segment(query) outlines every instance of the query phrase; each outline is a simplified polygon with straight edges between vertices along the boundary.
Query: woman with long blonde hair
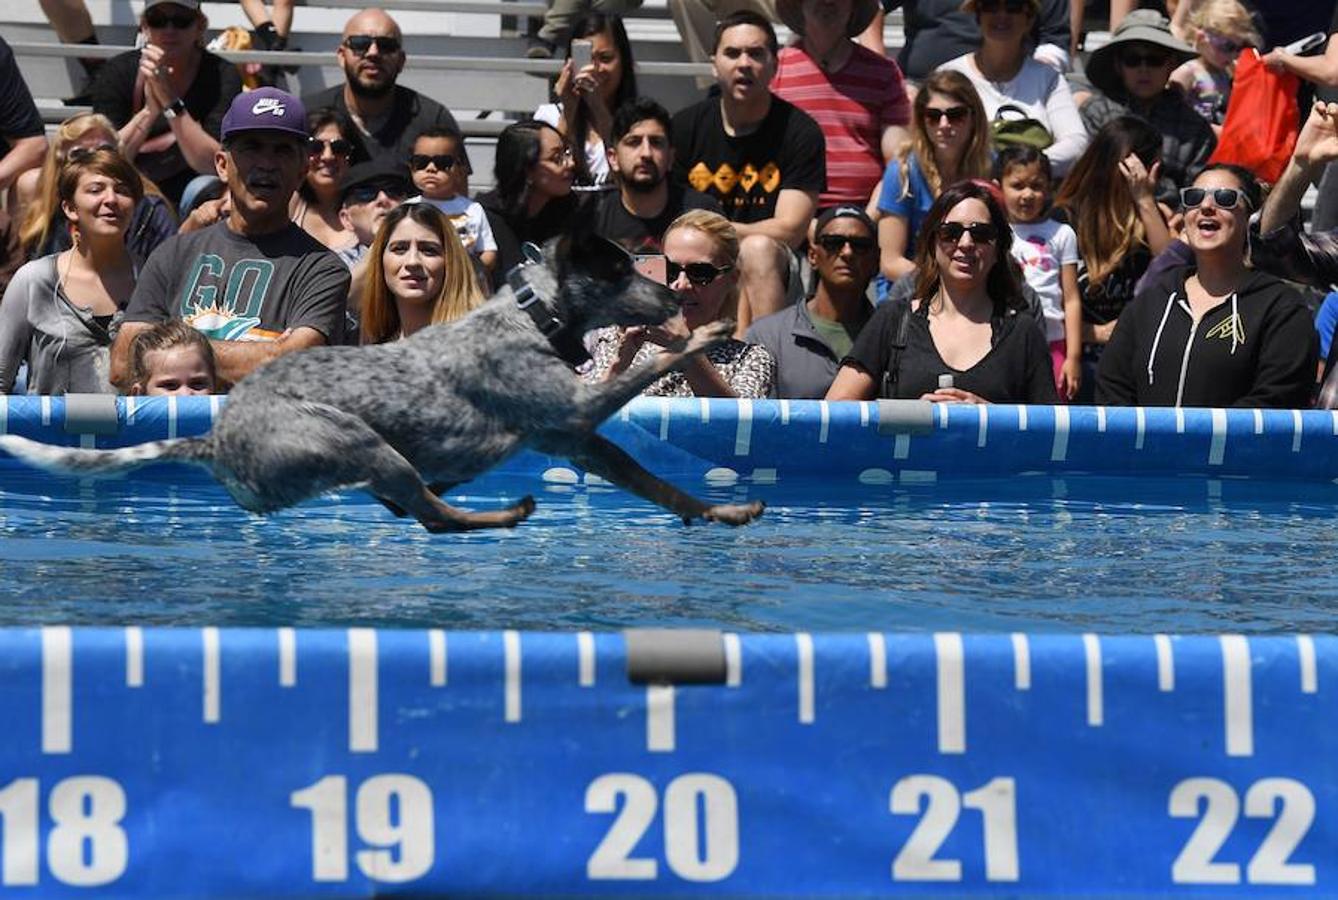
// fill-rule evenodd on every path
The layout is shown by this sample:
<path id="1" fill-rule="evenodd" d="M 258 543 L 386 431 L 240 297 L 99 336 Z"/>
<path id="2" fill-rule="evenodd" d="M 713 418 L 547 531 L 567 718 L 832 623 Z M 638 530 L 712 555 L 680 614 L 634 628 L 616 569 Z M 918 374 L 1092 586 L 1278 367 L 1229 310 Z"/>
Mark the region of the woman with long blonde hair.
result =
<path id="1" fill-rule="evenodd" d="M 405 203 L 386 214 L 370 249 L 361 314 L 361 344 L 378 344 L 406 337 L 422 328 L 459 319 L 481 304 L 483 298 L 469 257 L 447 217 L 429 203 Z"/>
<path id="2" fill-rule="evenodd" d="M 19 232 L 20 244 L 27 258 L 33 259 L 69 249 L 72 245 L 69 223 L 61 209 L 58 186 L 61 169 L 70 161 L 88 158 L 101 149 L 120 153 L 120 141 L 112 122 L 104 116 L 92 112 L 71 116 L 62 123 L 50 143 L 42 167 L 24 173 L 16 183 L 20 211 Z M 127 247 L 136 266 L 142 266 L 153 249 L 176 232 L 177 223 L 170 206 L 157 187 L 139 174 L 141 199 L 136 204 L 126 236 Z"/>
<path id="3" fill-rule="evenodd" d="M 981 100 L 970 80 L 958 71 L 940 70 L 928 76 L 914 100 L 911 124 L 911 139 L 885 169 L 878 205 L 880 261 L 880 296 L 886 299 L 891 283 L 915 273 L 915 237 L 933 202 L 946 186 L 965 179 L 990 177 L 991 162 L 991 132 Z"/>
<path id="4" fill-rule="evenodd" d="M 96 150 L 86 157 L 70 160 L 60 171 L 57 188 L 61 212 L 72 232 L 72 248 L 30 261 L 17 271 L 0 304 L 0 394 L 12 391 L 21 364 L 28 363 L 27 391 L 33 394 L 114 393 L 109 377 L 110 347 L 136 282 L 136 267 L 125 244 L 125 234 L 142 191 L 139 173 L 117 150 Z"/>

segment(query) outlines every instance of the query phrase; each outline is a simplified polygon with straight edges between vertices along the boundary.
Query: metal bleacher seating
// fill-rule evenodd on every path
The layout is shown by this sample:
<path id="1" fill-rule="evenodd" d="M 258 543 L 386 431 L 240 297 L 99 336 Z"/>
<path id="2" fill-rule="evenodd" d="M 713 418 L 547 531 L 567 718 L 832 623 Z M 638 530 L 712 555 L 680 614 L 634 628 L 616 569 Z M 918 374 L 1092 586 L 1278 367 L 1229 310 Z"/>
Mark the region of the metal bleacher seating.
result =
<path id="1" fill-rule="evenodd" d="M 530 18 L 541 16 L 545 5 L 531 0 L 391 0 L 384 5 L 402 26 L 408 60 L 399 82 L 435 98 L 453 111 L 465 132 L 475 172 L 470 185 L 475 189 L 490 186 L 496 135 L 510 122 L 527 116 L 549 97 L 547 76 L 558 71 L 559 62 L 525 59 L 525 31 Z M 84 108 L 64 104 L 61 99 L 77 93 L 83 79 L 76 57 L 113 56 L 134 46 L 142 0 L 87 0 L 102 47 L 60 45 L 36 2 L 0 3 L 0 31 L 12 45 L 29 86 L 49 127 Z M 222 54 L 235 62 L 261 61 L 299 68 L 288 77 L 287 89 L 304 94 L 339 82 L 343 78 L 333 56 L 344 24 L 352 11 L 370 4 L 367 0 L 308 0 L 296 10 L 289 51 L 280 53 L 232 52 Z M 673 111 L 700 97 L 696 76 L 709 75 L 709 66 L 688 63 L 664 0 L 649 0 L 626 19 L 636 58 L 640 93 L 659 99 Z M 201 6 L 210 21 L 210 36 L 231 25 L 247 25 L 237 2 L 206 2 Z M 901 46 L 900 15 L 889 17 L 886 38 L 890 47 Z M 781 28 L 782 42 L 790 36 Z"/>

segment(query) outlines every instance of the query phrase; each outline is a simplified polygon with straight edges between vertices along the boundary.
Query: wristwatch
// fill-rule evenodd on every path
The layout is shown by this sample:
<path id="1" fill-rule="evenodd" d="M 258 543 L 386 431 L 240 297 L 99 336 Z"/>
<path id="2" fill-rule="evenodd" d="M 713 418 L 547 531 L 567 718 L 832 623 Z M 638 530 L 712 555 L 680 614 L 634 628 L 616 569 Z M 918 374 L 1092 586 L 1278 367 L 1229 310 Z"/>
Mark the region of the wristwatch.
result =
<path id="1" fill-rule="evenodd" d="M 186 105 L 183 99 L 177 98 L 170 104 L 163 109 L 163 115 L 168 119 L 174 119 L 186 112 Z"/>

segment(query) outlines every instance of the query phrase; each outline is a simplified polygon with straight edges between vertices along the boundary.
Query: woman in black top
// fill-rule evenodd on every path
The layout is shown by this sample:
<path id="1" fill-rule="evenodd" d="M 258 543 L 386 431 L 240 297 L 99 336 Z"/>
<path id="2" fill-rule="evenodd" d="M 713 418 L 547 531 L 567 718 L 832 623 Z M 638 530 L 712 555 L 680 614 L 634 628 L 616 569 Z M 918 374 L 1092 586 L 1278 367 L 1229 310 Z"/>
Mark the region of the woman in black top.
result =
<path id="1" fill-rule="evenodd" d="M 509 271 L 522 260 L 520 246 L 528 241 L 538 245 L 564 232 L 575 214 L 577 203 L 571 189 L 574 178 L 575 166 L 571 148 L 555 128 L 538 120 L 526 120 L 509 125 L 499 136 L 495 154 L 495 189 L 478 195 L 475 199 L 483 206 L 498 246 L 498 264 L 494 270 L 494 287 L 500 287 Z"/>
<path id="2" fill-rule="evenodd" d="M 868 400 L 879 396 L 940 402 L 993 403 L 1056 403 L 1057 399 L 1045 338 L 1027 311 L 1018 274 L 1009 254 L 1012 237 L 1005 211 L 992 188 L 981 182 L 967 181 L 951 186 L 940 195 L 929 211 L 916 243 L 917 282 L 913 300 L 883 304 L 864 327 L 825 397 L 829 400 Z"/>
<path id="3" fill-rule="evenodd" d="M 109 59 L 90 88 L 94 111 L 107 116 L 116 125 L 124 154 L 174 202 L 178 202 L 186 186 L 196 174 L 214 175 L 214 161 L 223 114 L 243 86 L 235 66 L 202 48 L 203 36 L 207 23 L 197 0 L 148 0 L 140 22 L 145 41 L 144 47 Z"/>

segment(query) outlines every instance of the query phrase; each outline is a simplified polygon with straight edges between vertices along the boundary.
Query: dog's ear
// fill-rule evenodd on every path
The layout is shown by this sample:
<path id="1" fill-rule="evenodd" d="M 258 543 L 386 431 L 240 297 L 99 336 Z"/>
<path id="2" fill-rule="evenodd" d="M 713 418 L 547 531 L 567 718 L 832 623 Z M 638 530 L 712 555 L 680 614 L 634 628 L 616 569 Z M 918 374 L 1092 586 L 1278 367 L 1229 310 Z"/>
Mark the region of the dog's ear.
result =
<path id="1" fill-rule="evenodd" d="M 583 272 L 599 281 L 619 281 L 630 276 L 634 270 L 632 257 L 621 245 L 598 235 L 588 228 L 578 228 L 563 238 L 563 243 L 558 246 L 560 265 L 568 269 Z"/>

